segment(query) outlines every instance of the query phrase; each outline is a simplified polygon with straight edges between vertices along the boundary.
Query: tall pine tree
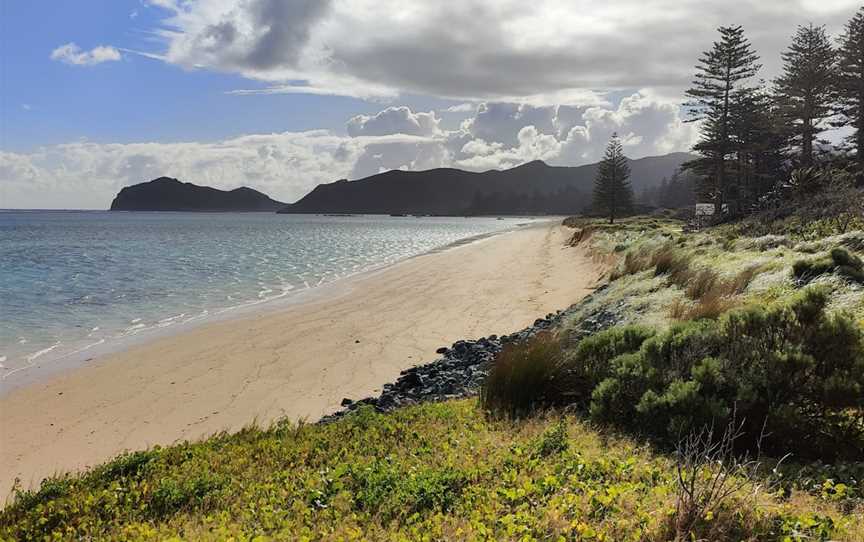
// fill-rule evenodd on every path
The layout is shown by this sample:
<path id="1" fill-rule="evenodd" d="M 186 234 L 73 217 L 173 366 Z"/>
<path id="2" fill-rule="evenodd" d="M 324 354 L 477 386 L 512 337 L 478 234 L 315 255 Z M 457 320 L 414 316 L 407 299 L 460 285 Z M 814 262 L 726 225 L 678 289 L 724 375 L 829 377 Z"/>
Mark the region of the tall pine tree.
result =
<path id="1" fill-rule="evenodd" d="M 839 38 L 838 65 L 838 79 L 837 90 L 838 94 L 840 119 L 839 126 L 852 128 L 853 132 L 849 139 L 856 151 L 857 172 L 860 179 L 864 174 L 864 8 L 860 8 L 856 14 L 846 25 L 844 34 Z"/>
<path id="2" fill-rule="evenodd" d="M 811 25 L 799 26 L 787 51 L 782 53 L 783 73 L 776 81 L 776 90 L 786 133 L 790 139 L 791 146 L 798 149 L 798 164 L 802 167 L 810 167 L 813 163 L 813 143 L 824 129 L 824 122 L 832 113 L 832 108 L 836 54 L 824 27 Z"/>
<path id="3" fill-rule="evenodd" d="M 720 214 L 732 188 L 727 161 L 736 150 L 734 141 L 736 104 L 746 102 L 743 97 L 753 92 L 753 88 L 747 85 L 748 80 L 752 79 L 761 67 L 758 55 L 753 51 L 740 26 L 718 28 L 721 40 L 714 42 L 712 49 L 704 53 L 699 60 L 692 88 L 686 91 L 691 121 L 701 121 L 701 138 L 693 149 L 702 156 L 684 166 L 702 176 L 707 183 L 702 192 L 714 200 L 716 215 Z"/>
<path id="4" fill-rule="evenodd" d="M 633 192 L 629 181 L 630 169 L 627 159 L 624 155 L 622 145 L 616 133 L 611 139 L 607 146 L 604 157 L 599 166 L 595 182 L 593 198 L 594 209 L 609 218 L 610 224 L 617 218 L 622 216 L 632 210 Z"/>

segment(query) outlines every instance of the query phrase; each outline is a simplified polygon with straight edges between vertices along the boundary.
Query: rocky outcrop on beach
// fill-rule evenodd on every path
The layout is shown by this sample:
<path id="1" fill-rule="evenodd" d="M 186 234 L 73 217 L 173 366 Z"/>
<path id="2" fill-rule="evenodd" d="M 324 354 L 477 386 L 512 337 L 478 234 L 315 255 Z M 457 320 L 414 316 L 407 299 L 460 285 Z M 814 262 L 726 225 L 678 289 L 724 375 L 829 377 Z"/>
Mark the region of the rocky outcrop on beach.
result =
<path id="1" fill-rule="evenodd" d="M 493 335 L 474 340 L 461 340 L 438 350 L 441 357 L 427 364 L 412 367 L 403 371 L 396 381 L 384 385 L 380 396 L 355 400 L 345 398 L 342 402 L 343 409 L 321 419 L 320 423 L 332 422 L 365 405 L 373 407 L 380 412 L 388 412 L 398 408 L 425 402 L 441 401 L 477 395 L 495 357 L 506 345 L 523 342 L 540 333 L 553 330 L 591 300 L 604 286 L 578 304 L 536 320 L 531 326 L 511 334 L 501 336 Z M 584 317 L 569 332 L 570 340 L 578 340 L 619 323 L 623 318 L 622 307 L 606 307 L 597 310 Z"/>

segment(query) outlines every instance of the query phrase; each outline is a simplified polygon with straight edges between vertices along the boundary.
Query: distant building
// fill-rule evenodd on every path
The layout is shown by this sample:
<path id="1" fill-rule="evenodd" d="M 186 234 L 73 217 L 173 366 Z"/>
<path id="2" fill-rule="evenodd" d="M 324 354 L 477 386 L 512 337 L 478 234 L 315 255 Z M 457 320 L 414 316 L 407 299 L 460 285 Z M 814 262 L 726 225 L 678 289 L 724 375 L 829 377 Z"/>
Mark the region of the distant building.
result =
<path id="1" fill-rule="evenodd" d="M 697 203 L 695 206 L 695 210 L 694 214 L 696 226 L 702 228 L 710 224 L 715 213 L 715 203 Z M 723 204 L 722 209 L 723 214 L 728 213 L 729 209 L 728 204 Z"/>

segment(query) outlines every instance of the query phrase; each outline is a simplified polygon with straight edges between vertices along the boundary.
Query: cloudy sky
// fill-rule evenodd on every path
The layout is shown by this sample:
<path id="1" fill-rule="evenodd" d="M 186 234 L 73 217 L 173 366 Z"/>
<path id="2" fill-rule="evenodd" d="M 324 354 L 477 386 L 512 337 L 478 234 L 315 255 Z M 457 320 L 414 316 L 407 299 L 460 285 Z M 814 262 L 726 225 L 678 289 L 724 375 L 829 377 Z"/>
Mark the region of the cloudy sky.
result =
<path id="1" fill-rule="evenodd" d="M 624 138 L 626 152 L 633 158 L 689 149 L 695 137 L 694 125 L 685 123 L 680 104 L 700 52 L 711 46 L 718 25 L 742 24 L 763 58 L 762 78 L 777 75 L 780 53 L 798 24 L 824 24 L 836 35 L 861 1 L 833 0 L 531 0 L 463 0 L 456 2 L 417 0 L 0 0 L 0 208 L 106 208 L 118 188 L 164 175 L 223 188 L 249 185 L 284 201 L 294 201 L 320 182 L 359 178 L 392 168 L 419 169 L 447 166 L 476 170 L 511 167 L 537 158 L 561 166 L 596 162 L 612 131 Z"/>

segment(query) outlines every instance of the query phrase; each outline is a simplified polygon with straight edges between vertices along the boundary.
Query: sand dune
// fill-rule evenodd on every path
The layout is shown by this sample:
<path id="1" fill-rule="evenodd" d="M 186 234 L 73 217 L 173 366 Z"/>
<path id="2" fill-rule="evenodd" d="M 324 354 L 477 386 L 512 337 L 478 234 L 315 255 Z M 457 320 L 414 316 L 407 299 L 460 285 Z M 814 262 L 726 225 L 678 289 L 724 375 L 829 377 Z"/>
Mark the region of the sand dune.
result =
<path id="1" fill-rule="evenodd" d="M 435 359 L 435 349 L 459 339 L 512 332 L 555 310 L 564 308 L 587 294 L 597 278 L 596 266 L 577 248 L 565 248 L 566 229 L 551 223 L 544 223 L 446 250 L 414 258 L 386 269 L 324 287 L 312 298 L 287 306 L 208 325 L 99 358 L 88 365 L 14 391 L 0 399 L 0 495 L 7 495 L 16 476 L 26 486 L 36 485 L 43 476 L 99 463 L 123 451 L 205 436 L 221 430 L 235 430 L 255 420 L 263 425 L 281 417 L 315 419 L 338 408 L 342 397 L 361 398 L 372 394 L 406 367 Z"/>

